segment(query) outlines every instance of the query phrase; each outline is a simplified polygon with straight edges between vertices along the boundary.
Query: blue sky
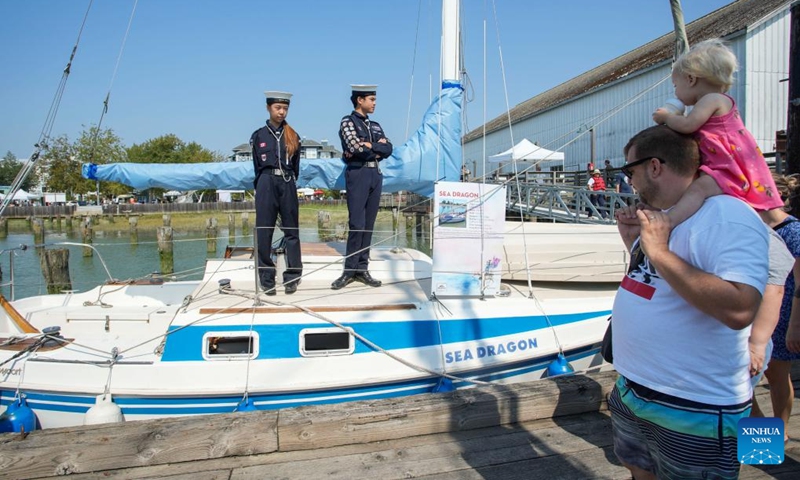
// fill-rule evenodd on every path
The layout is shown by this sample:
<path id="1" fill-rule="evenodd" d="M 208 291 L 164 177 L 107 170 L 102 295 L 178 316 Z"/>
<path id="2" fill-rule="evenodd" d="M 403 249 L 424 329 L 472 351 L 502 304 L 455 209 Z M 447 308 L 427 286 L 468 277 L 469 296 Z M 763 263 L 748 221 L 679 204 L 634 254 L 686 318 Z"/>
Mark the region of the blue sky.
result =
<path id="1" fill-rule="evenodd" d="M 113 88 L 103 127 L 113 129 L 127 147 L 169 133 L 227 155 L 266 121 L 263 90 L 285 90 L 295 93 L 288 120 L 302 136 L 317 140 L 327 139 L 338 145 L 338 120 L 350 111 L 349 83 L 379 83 L 378 106 L 374 117 L 397 145 L 404 141 L 410 103 L 410 128 L 413 132 L 429 102 L 430 87 L 439 88 L 440 0 L 140 0 Z M 498 49 L 498 31 L 511 107 L 673 30 L 668 0 L 463 0 L 464 54 L 474 99 L 466 106 L 468 130 L 483 124 L 485 91 L 487 120 L 504 112 L 506 107 Z M 0 156 L 11 150 L 18 158 L 27 158 L 33 150 L 90 0 L 0 0 Z M 99 121 L 134 0 L 94 0 L 53 130 L 54 136 L 65 134 L 73 141 L 84 128 Z M 731 3 L 727 0 L 682 0 L 686 23 Z M 486 24 L 486 86 L 484 90 L 483 46 L 484 20 Z"/>

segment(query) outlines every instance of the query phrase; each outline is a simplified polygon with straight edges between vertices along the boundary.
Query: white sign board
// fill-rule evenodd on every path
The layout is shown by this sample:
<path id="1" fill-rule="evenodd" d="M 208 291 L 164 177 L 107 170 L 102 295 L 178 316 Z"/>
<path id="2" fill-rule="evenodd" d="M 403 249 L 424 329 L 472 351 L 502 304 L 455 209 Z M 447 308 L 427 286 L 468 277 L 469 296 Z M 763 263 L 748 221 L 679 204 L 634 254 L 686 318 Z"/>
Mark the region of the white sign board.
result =
<path id="1" fill-rule="evenodd" d="M 500 287 L 503 247 L 503 239 L 505 216 L 506 186 L 453 182 L 440 182 L 435 185 L 433 226 L 434 232 L 432 293 L 438 296 L 464 296 L 495 295 Z"/>

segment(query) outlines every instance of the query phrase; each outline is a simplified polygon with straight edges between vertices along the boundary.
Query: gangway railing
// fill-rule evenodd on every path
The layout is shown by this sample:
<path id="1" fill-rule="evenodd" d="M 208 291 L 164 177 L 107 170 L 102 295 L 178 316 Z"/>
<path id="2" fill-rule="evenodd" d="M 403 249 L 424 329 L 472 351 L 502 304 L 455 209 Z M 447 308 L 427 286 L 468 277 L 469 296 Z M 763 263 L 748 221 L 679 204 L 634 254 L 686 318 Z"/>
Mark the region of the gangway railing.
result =
<path id="1" fill-rule="evenodd" d="M 561 222 L 601 224 L 613 224 L 616 210 L 636 203 L 638 196 L 634 194 L 618 193 L 614 191 L 594 192 L 585 187 L 570 185 L 565 183 L 523 182 L 512 181 L 507 183 L 507 210 L 513 212 L 520 212 L 524 215 Z"/>

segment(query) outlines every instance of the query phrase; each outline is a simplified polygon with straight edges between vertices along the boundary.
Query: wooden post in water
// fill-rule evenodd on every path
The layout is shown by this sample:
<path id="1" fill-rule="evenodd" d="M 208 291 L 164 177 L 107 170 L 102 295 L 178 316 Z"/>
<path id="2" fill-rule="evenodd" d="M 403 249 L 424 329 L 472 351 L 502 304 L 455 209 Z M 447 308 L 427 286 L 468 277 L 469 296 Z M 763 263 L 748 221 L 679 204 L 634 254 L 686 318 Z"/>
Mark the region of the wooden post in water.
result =
<path id="1" fill-rule="evenodd" d="M 93 242 L 93 234 L 92 221 L 90 216 L 86 216 L 82 223 L 82 241 L 84 244 L 91 245 Z M 93 252 L 92 248 L 88 247 L 83 247 L 83 257 L 93 257 Z"/>
<path id="2" fill-rule="evenodd" d="M 59 214 L 56 218 L 56 227 L 57 231 L 61 232 L 62 228 L 62 216 L 60 215 Z"/>
<path id="3" fill-rule="evenodd" d="M 413 241 L 414 235 L 414 221 L 415 215 L 408 213 L 404 214 L 405 221 L 406 241 L 406 245 L 410 247 L 410 246 L 414 245 Z"/>
<path id="4" fill-rule="evenodd" d="M 8 234 L 8 221 L 7 217 L 0 217 L 0 238 L 4 238 L 3 239 L 7 238 Z"/>
<path id="5" fill-rule="evenodd" d="M 336 224 L 334 234 L 335 238 L 339 240 L 345 240 L 348 236 L 348 224 L 343 222 Z"/>
<path id="6" fill-rule="evenodd" d="M 173 231 L 171 226 L 163 226 L 157 228 L 157 238 L 161 272 L 165 275 L 170 274 L 174 272 L 173 239 Z"/>
<path id="7" fill-rule="evenodd" d="M 327 242 L 332 240 L 333 234 L 331 227 L 331 217 L 330 213 L 326 211 L 320 210 L 318 213 L 318 235 L 321 242 Z"/>
<path id="8" fill-rule="evenodd" d="M 44 220 L 40 218 L 33 218 L 31 222 L 33 232 L 34 240 L 34 245 L 40 245 L 44 244 L 45 231 L 44 226 Z"/>
<path id="9" fill-rule="evenodd" d="M 399 229 L 399 211 L 397 207 L 393 207 L 392 210 L 392 218 L 393 234 L 397 236 Z"/>
<path id="10" fill-rule="evenodd" d="M 40 263 L 47 289 L 48 294 L 55 294 L 60 293 L 65 290 L 71 290 L 72 288 L 69 270 L 69 250 L 64 248 L 56 249 L 45 249 L 40 256 Z"/>
<path id="11" fill-rule="evenodd" d="M 138 216 L 129 216 L 128 218 L 130 233 L 130 238 L 131 244 L 138 244 L 138 232 L 137 228 L 138 224 Z"/>
<path id="12" fill-rule="evenodd" d="M 73 219 L 72 215 L 66 215 L 65 218 L 66 231 L 71 232 L 73 228 Z"/>
<path id="13" fill-rule="evenodd" d="M 163 214 L 162 217 L 163 226 L 167 227 L 171 227 L 171 215 L 169 214 Z"/>
<path id="14" fill-rule="evenodd" d="M 114 224 L 115 222 L 115 218 L 113 213 L 110 213 L 106 215 L 109 224 Z"/>
<path id="15" fill-rule="evenodd" d="M 228 213 L 228 235 L 230 244 L 235 244 L 236 230 L 235 225 L 235 221 L 236 217 L 235 213 Z"/>
<path id="16" fill-rule="evenodd" d="M 241 215 L 241 221 L 242 235 L 244 236 L 248 236 L 252 234 L 250 230 L 249 221 L 249 213 L 244 211 Z"/>
<path id="17" fill-rule="evenodd" d="M 207 253 L 216 253 L 217 247 L 217 240 L 218 224 L 216 218 L 213 217 L 206 220 L 207 247 Z"/>
<path id="18" fill-rule="evenodd" d="M 26 225 L 28 229 L 28 230 L 32 230 L 32 216 L 28 216 L 27 218 L 26 216 Z"/>

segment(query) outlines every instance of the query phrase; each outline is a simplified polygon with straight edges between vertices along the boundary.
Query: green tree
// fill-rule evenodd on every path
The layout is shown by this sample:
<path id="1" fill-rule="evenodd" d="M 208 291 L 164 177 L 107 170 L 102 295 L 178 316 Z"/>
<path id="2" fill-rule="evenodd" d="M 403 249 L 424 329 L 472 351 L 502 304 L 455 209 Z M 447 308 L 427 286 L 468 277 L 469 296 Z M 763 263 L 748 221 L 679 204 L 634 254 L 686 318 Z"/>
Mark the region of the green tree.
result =
<path id="1" fill-rule="evenodd" d="M 224 160 L 224 156 L 217 152 L 213 152 L 204 148 L 196 142 L 186 143 L 173 134 L 168 134 L 147 141 L 141 144 L 135 144 L 127 149 L 128 161 L 135 163 L 201 163 L 218 162 Z"/>
<path id="2" fill-rule="evenodd" d="M 44 152 L 40 160 L 43 165 L 43 174 L 45 178 L 45 186 L 48 191 L 55 192 L 66 192 L 70 198 L 78 194 L 86 193 L 85 181 L 80 176 L 80 164 L 75 155 L 74 148 L 65 134 L 51 141 Z"/>
<path id="3" fill-rule="evenodd" d="M 80 137 L 74 144 L 74 154 L 80 165 L 87 163 L 102 164 L 120 163 L 127 161 L 127 152 L 120 139 L 111 129 L 100 130 L 97 126 L 92 126 L 88 129 L 83 131 Z M 122 194 L 127 194 L 133 191 L 131 187 L 115 182 L 100 182 L 100 193 L 102 197 L 110 199 Z M 97 187 L 95 181 L 81 178 L 76 188 L 82 193 L 94 192 Z M 77 172 L 80 176 L 80 166 Z"/>
<path id="4" fill-rule="evenodd" d="M 10 186 L 15 181 L 16 177 L 23 165 L 12 152 L 8 151 L 0 161 L 0 185 Z M 22 184 L 22 189 L 29 190 L 38 183 L 38 178 L 34 170 L 31 170 Z"/>

